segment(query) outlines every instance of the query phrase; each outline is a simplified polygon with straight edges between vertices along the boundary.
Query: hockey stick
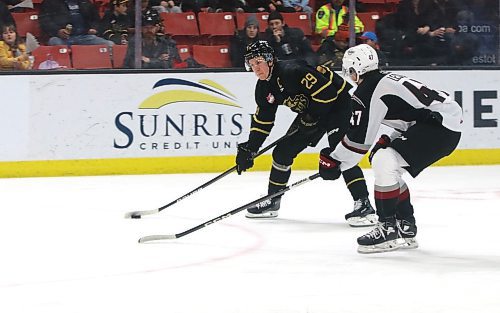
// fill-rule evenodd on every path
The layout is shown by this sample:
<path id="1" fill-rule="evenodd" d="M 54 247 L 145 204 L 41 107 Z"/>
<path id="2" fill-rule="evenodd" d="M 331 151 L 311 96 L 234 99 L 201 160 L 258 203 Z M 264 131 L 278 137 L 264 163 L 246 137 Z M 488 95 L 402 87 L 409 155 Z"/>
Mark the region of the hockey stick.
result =
<path id="1" fill-rule="evenodd" d="M 218 222 L 239 212 L 245 210 L 262 202 L 275 198 L 296 187 L 305 183 L 313 180 L 319 177 L 319 173 L 315 174 L 298 181 L 275 193 L 260 198 L 238 208 L 219 216 L 201 224 L 185 231 L 176 234 L 168 235 L 153 235 L 142 237 L 138 240 L 139 243 L 143 243 L 153 241 L 169 239 L 176 239 L 182 237 L 212 224 Z"/>
<path id="2" fill-rule="evenodd" d="M 232 167 L 221 174 L 214 178 L 191 191 L 178 198 L 167 204 L 157 209 L 140 211 L 135 211 L 125 213 L 125 218 L 140 218 L 145 215 L 150 215 L 158 213 L 167 208 L 179 202 L 203 189 L 221 179 L 236 170 L 237 166 Z M 269 150 L 290 136 L 298 131 L 298 129 L 296 129 L 288 133 L 283 136 L 267 146 L 257 153 L 254 157 L 255 158 L 261 155 Z"/>

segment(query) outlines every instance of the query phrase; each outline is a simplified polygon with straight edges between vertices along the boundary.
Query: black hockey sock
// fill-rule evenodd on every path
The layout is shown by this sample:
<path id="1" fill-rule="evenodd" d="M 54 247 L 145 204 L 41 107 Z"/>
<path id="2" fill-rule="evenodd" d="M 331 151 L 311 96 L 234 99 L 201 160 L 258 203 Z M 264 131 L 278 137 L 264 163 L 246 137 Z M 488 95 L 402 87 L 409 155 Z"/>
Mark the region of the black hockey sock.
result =
<path id="1" fill-rule="evenodd" d="M 400 187 L 400 194 L 398 198 L 397 209 L 396 215 L 397 219 L 402 219 L 407 220 L 414 223 L 415 221 L 413 214 L 414 216 L 414 210 L 410 200 L 410 194 L 409 189 L 408 189 L 406 184 L 404 184 L 404 185 Z"/>
<path id="2" fill-rule="evenodd" d="M 377 211 L 377 215 L 379 216 L 379 221 L 383 222 L 384 221 L 390 219 L 394 219 L 396 214 L 396 209 L 399 197 L 400 191 L 399 184 L 391 186 L 379 186 L 375 185 L 375 189 L 374 193 L 375 203 Z"/>
<path id="3" fill-rule="evenodd" d="M 286 166 L 280 165 L 273 161 L 273 165 L 271 169 L 269 180 L 268 190 L 268 194 L 271 194 L 285 188 L 287 184 L 291 174 L 291 166 Z"/>
<path id="4" fill-rule="evenodd" d="M 348 170 L 342 172 L 343 177 L 345 181 L 346 185 L 349 190 L 354 201 L 358 200 L 362 198 L 368 197 L 369 194 L 368 191 L 365 178 L 361 169 L 358 165 Z"/>

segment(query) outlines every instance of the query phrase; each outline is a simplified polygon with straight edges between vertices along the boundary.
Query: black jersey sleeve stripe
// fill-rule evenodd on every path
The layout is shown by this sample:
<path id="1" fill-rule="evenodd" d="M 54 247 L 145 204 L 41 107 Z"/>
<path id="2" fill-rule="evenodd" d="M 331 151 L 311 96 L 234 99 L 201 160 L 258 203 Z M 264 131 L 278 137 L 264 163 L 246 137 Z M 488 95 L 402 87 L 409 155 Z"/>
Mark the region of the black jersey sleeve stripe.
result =
<path id="1" fill-rule="evenodd" d="M 273 121 L 265 121 L 259 120 L 255 114 L 253 116 L 253 121 L 254 121 L 259 124 L 265 125 L 269 125 L 274 123 L 274 119 Z"/>
<path id="2" fill-rule="evenodd" d="M 253 131 L 260 132 L 264 134 L 269 135 L 270 133 L 270 131 L 268 131 L 261 129 L 253 127 L 249 129 L 251 130 L 249 131 Z"/>

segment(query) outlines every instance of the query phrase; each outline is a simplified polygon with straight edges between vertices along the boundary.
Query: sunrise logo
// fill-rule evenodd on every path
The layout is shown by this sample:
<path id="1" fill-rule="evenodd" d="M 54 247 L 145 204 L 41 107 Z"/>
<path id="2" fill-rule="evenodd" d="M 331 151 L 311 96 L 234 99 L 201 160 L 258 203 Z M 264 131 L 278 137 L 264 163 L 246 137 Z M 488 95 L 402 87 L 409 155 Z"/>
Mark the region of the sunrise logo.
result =
<path id="1" fill-rule="evenodd" d="M 218 104 L 241 108 L 236 102 L 236 96 L 219 84 L 211 80 L 203 79 L 198 82 L 194 82 L 186 80 L 174 78 L 167 78 L 156 82 L 152 89 L 159 91 L 142 102 L 139 107 L 141 109 L 158 109 L 169 104 L 185 102 L 198 102 Z"/>

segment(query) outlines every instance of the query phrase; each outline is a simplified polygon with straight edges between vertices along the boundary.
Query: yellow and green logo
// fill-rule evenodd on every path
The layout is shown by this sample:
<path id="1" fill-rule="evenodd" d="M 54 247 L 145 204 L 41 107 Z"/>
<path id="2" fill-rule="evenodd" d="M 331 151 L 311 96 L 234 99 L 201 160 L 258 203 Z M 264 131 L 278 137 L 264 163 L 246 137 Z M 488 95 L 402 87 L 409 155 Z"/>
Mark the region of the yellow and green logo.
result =
<path id="1" fill-rule="evenodd" d="M 160 89 L 162 90 L 145 99 L 139 106 L 140 109 L 157 109 L 170 104 L 184 102 L 198 102 L 218 104 L 242 108 L 236 102 L 236 96 L 220 84 L 208 79 L 203 79 L 198 82 L 194 82 L 182 79 L 174 78 L 166 78 L 155 83 L 153 89 Z"/>

